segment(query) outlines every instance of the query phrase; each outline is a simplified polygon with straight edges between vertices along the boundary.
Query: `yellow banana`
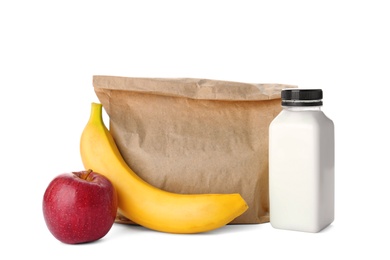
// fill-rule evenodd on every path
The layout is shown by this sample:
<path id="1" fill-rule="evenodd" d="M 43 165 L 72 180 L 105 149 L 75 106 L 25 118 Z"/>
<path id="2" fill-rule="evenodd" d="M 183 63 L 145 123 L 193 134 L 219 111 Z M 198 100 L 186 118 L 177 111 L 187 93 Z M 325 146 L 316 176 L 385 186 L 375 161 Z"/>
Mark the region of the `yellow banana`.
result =
<path id="1" fill-rule="evenodd" d="M 230 194 L 178 194 L 165 191 L 151 185 L 146 182 L 133 172 L 124 160 L 119 151 L 113 138 L 103 122 L 102 115 L 102 105 L 98 103 L 92 103 L 90 118 L 81 135 L 80 148 L 82 161 L 86 169 L 91 169 L 104 175 L 109 178 L 117 190 L 118 196 L 118 206 L 119 210 L 124 216 L 138 224 L 147 228 L 158 231 L 172 233 L 197 233 L 204 232 L 219 228 L 225 225 L 246 211 L 248 206 L 244 199 L 238 193 Z"/>

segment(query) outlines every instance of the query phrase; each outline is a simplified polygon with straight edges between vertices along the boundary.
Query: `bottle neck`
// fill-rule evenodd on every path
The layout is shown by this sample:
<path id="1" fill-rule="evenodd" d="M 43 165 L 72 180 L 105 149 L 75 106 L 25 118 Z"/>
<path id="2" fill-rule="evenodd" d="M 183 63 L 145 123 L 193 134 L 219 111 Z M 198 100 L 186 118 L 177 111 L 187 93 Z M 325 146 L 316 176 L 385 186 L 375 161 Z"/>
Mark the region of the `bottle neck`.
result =
<path id="1" fill-rule="evenodd" d="M 282 106 L 283 109 L 289 111 L 321 111 L 321 107 L 323 106 Z"/>

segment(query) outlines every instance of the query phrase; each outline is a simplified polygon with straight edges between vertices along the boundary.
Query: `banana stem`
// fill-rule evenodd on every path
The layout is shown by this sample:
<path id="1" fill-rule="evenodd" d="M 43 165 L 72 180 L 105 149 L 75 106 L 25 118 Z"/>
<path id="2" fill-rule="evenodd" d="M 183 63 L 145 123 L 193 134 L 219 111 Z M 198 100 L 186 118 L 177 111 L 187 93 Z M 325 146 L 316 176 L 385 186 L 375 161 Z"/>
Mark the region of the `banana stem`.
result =
<path id="1" fill-rule="evenodd" d="M 92 103 L 91 106 L 91 111 L 89 120 L 91 121 L 100 122 L 102 121 L 102 104 L 96 103 Z"/>

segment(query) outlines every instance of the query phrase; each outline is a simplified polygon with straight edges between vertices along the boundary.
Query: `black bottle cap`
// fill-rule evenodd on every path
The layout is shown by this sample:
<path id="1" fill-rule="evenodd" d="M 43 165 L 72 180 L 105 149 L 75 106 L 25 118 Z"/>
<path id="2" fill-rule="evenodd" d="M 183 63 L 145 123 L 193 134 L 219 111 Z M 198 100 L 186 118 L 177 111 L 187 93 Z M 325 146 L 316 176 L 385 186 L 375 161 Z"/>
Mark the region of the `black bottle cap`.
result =
<path id="1" fill-rule="evenodd" d="M 323 94 L 321 89 L 284 89 L 281 91 L 282 105 L 283 106 L 322 106 L 322 102 Z"/>

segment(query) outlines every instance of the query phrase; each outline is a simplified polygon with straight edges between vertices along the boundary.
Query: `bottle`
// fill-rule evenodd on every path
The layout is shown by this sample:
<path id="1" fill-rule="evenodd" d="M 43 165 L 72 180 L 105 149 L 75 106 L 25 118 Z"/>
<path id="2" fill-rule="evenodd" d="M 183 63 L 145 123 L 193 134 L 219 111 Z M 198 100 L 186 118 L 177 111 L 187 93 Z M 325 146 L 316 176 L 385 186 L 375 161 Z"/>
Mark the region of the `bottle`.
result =
<path id="1" fill-rule="evenodd" d="M 306 232 L 319 232 L 333 222 L 334 218 L 334 123 L 321 111 L 323 94 L 322 89 L 283 89 L 281 93 L 282 103 L 282 110 L 271 123 L 269 129 L 269 182 L 270 222 L 273 228 Z"/>

